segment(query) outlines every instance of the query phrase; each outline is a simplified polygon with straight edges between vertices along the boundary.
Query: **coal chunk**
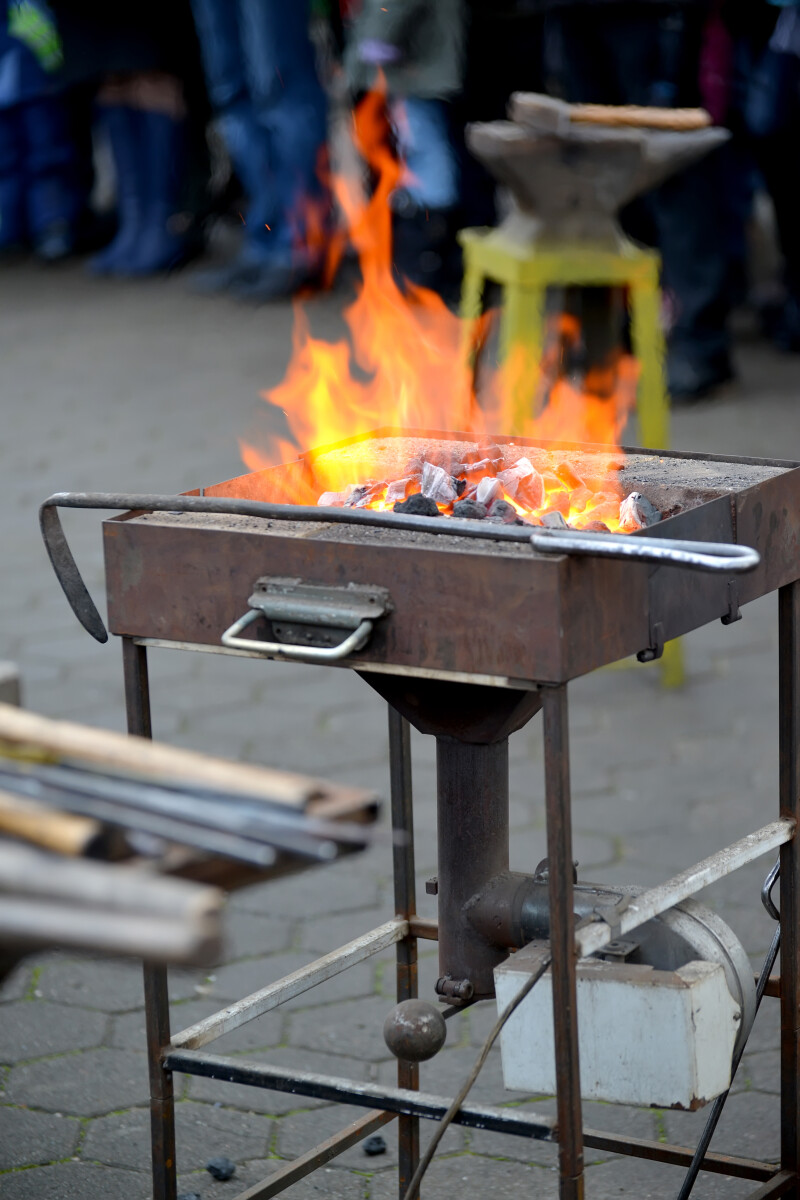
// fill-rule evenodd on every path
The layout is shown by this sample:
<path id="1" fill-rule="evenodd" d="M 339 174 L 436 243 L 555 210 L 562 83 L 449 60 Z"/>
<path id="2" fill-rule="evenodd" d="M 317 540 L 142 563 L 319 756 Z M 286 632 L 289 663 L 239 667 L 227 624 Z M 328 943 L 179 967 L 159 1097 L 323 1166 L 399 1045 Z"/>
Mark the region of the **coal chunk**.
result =
<path id="1" fill-rule="evenodd" d="M 619 512 L 621 528 L 626 531 L 645 528 L 661 521 L 661 514 L 643 494 L 634 491 L 621 503 Z"/>
<path id="2" fill-rule="evenodd" d="M 405 500 L 396 502 L 393 507 L 393 511 L 410 515 L 428 516 L 435 517 L 440 515 L 438 507 L 434 500 L 419 493 L 414 493 Z"/>
<path id="3" fill-rule="evenodd" d="M 235 1164 L 228 1158 L 224 1156 L 218 1156 L 209 1160 L 206 1164 L 206 1169 L 213 1178 L 218 1181 L 226 1181 L 234 1176 L 236 1169 Z"/>
<path id="4" fill-rule="evenodd" d="M 541 521 L 543 526 L 547 528 L 565 529 L 569 527 L 562 513 L 558 511 L 550 511 L 541 515 Z"/>
<path id="5" fill-rule="evenodd" d="M 610 533 L 609 527 L 601 521 L 593 520 L 582 527 L 583 531 L 599 533 Z"/>
<path id="6" fill-rule="evenodd" d="M 469 499 L 464 499 L 456 502 L 453 506 L 453 517 L 457 518 L 481 520 L 486 517 L 488 511 L 485 505 L 475 500 Z"/>
<path id="7" fill-rule="evenodd" d="M 387 1145 L 385 1139 L 380 1135 L 373 1135 L 365 1140 L 363 1147 L 364 1153 L 368 1156 L 372 1157 L 381 1155 L 386 1153 L 387 1149 Z"/>
<path id="8" fill-rule="evenodd" d="M 519 518 L 515 507 L 507 501 L 503 500 L 496 500 L 492 506 L 489 515 L 489 519 L 494 523 L 511 524 L 515 524 Z"/>

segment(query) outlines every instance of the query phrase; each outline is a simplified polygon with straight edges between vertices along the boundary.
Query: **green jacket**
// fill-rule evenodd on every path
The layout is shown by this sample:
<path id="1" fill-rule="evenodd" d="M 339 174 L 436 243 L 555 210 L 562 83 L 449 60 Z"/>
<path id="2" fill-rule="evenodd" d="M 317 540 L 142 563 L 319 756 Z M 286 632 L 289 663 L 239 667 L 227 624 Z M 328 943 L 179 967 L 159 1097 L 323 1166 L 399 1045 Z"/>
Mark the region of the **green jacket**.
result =
<path id="1" fill-rule="evenodd" d="M 466 32 L 466 0 L 364 0 L 363 9 L 349 29 L 345 63 L 351 87 L 356 91 L 370 89 L 377 77 L 377 67 L 371 62 L 365 62 L 361 56 L 364 43 L 379 43 L 395 47 L 398 52 L 397 59 L 383 67 L 390 96 L 413 96 L 421 98 L 447 98 L 459 92 L 463 81 Z"/>

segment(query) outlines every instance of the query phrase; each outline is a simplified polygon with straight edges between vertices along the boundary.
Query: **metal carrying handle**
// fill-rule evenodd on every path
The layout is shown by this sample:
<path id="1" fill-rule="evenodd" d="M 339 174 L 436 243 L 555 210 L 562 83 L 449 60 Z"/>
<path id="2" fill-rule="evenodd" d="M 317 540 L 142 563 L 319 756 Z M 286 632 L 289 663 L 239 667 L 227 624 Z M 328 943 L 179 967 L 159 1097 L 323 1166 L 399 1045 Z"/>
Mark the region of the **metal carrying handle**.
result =
<path id="1" fill-rule="evenodd" d="M 315 664 L 329 664 L 343 659 L 364 646 L 368 640 L 373 628 L 373 621 L 366 619 L 361 621 L 356 629 L 337 645 L 332 647 L 322 647 L 304 646 L 242 638 L 238 636 L 244 629 L 264 614 L 258 609 L 251 609 L 231 625 L 221 636 L 221 643 L 226 647 L 253 652 L 269 657 Z"/>
<path id="2" fill-rule="evenodd" d="M 741 574 L 755 569 L 760 563 L 760 554 L 753 548 L 736 544 L 705 542 L 601 533 L 571 532 L 538 528 L 530 537 L 531 546 L 538 552 L 606 557 L 692 568 L 701 571 L 728 574 Z"/>

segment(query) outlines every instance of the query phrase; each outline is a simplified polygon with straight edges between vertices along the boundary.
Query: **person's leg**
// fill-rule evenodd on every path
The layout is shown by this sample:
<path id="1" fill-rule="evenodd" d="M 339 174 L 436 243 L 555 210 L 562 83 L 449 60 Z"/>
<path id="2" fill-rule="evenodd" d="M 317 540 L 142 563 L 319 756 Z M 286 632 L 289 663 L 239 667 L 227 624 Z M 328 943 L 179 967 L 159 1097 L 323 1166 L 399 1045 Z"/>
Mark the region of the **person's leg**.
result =
<path id="1" fill-rule="evenodd" d="M 10 252 L 22 247 L 26 239 L 27 233 L 25 218 L 23 165 L 20 106 L 0 108 L 0 254 Z"/>
<path id="2" fill-rule="evenodd" d="M 81 204 L 81 197 L 78 185 L 76 155 L 71 140 L 61 97 L 49 96 L 28 101 L 20 106 L 25 152 L 26 210 L 28 230 L 34 244 L 35 251 L 43 260 L 54 261 L 66 257 L 73 249 L 76 223 Z"/>
<path id="3" fill-rule="evenodd" d="M 407 97 L 391 105 L 398 147 L 404 166 L 399 187 L 392 196 L 393 214 L 394 262 L 401 279 L 444 293 L 452 290 L 454 299 L 457 294 L 457 279 L 448 277 L 455 237 L 460 190 L 459 164 L 452 138 L 447 102 L 441 100 Z"/>
<path id="4" fill-rule="evenodd" d="M 800 352 L 800 223 L 797 218 L 800 195 L 800 164 L 796 151 L 800 138 L 800 61 L 794 55 L 775 52 L 767 49 L 753 71 L 746 112 L 758 163 L 773 205 L 779 241 L 784 260 L 784 279 L 786 299 L 774 332 L 774 340 L 781 350 Z"/>
<path id="5" fill-rule="evenodd" d="M 239 0 L 246 74 L 254 115 L 267 147 L 267 159 L 262 164 L 261 203 L 252 212 L 245 231 L 249 253 L 255 261 L 261 256 L 263 268 L 258 277 L 233 289 L 242 297 L 260 301 L 292 290 L 319 272 L 324 248 L 310 237 L 312 226 L 326 225 L 329 218 L 329 199 L 320 172 L 326 163 L 327 101 L 317 75 L 314 49 L 308 32 L 309 6 L 306 0 L 287 5 L 278 0 Z"/>

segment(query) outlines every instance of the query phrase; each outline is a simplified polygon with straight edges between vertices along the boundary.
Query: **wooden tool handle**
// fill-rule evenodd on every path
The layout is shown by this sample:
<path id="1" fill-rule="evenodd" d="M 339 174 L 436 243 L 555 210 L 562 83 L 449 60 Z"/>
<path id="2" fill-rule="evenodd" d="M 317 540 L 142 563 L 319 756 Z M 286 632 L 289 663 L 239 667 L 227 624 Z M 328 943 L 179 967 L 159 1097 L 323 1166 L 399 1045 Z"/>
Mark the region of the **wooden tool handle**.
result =
<path id="1" fill-rule="evenodd" d="M 119 840 L 95 819 L 60 812 L 47 806 L 0 791 L 0 834 L 16 838 L 50 851 L 73 857 L 110 857 L 119 846 Z"/>
<path id="2" fill-rule="evenodd" d="M 711 115 L 705 110 L 700 108 L 665 108 L 629 105 L 625 106 L 617 106 L 593 104 L 572 104 L 568 109 L 571 122 L 575 123 L 598 124 L 609 126 L 624 126 L 677 131 L 689 131 L 709 127 L 712 123 Z"/>

